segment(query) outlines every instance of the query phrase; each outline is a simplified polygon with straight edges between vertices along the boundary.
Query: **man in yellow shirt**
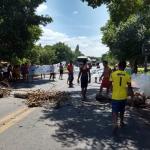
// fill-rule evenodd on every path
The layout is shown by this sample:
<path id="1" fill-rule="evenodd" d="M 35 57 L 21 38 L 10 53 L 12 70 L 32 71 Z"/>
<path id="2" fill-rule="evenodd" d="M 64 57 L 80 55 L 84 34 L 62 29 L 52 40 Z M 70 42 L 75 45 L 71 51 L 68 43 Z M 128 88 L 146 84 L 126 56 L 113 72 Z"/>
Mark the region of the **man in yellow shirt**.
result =
<path id="1" fill-rule="evenodd" d="M 117 122 L 118 120 L 118 115 L 120 112 L 120 126 L 122 127 L 124 124 L 123 119 L 124 121 L 124 116 L 126 101 L 128 94 L 128 89 L 131 90 L 132 95 L 133 93 L 131 85 L 131 79 L 130 75 L 126 72 L 124 70 L 126 67 L 126 62 L 124 61 L 120 61 L 118 65 L 118 70 L 112 73 L 110 77 L 110 81 L 112 86 L 112 109 L 113 125 L 113 132 L 116 133 L 118 126 Z"/>

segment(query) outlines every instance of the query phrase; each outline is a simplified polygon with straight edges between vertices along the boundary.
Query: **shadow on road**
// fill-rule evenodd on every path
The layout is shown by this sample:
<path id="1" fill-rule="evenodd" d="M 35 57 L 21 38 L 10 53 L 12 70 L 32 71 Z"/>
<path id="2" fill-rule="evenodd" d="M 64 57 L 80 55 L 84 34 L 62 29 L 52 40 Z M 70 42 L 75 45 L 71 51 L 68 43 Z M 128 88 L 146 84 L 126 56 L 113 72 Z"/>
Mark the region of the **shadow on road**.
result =
<path id="1" fill-rule="evenodd" d="M 47 119 L 55 122 L 58 128 L 53 136 L 56 141 L 61 143 L 65 147 L 70 147 L 75 146 L 82 143 L 82 144 L 83 150 L 88 150 L 88 149 L 92 150 L 115 149 L 113 150 L 120 149 L 133 149 L 148 150 L 150 147 L 150 141 L 149 143 L 150 135 L 150 126 L 146 125 L 144 121 L 142 122 L 139 116 L 134 111 L 136 110 L 129 109 L 126 114 L 126 120 L 128 124 L 123 129 L 119 129 L 119 133 L 117 137 L 112 137 L 111 132 L 112 134 L 112 126 L 111 113 L 110 104 L 101 104 L 95 101 L 94 96 L 96 93 L 96 89 L 89 89 L 88 92 L 88 101 L 83 103 L 81 102 L 79 94 L 80 94 L 80 91 L 72 92 L 71 94 L 73 98 L 72 99 L 69 104 L 61 108 L 56 110 L 52 110 L 48 109 L 43 110 L 44 116 L 40 119 Z M 78 149 L 82 150 L 82 148 Z"/>
<path id="2" fill-rule="evenodd" d="M 11 84 L 11 87 L 15 89 L 26 88 L 32 88 L 36 86 L 39 86 L 40 88 L 40 85 L 44 85 L 48 83 L 54 84 L 52 83 L 56 81 L 51 81 L 47 79 L 48 80 L 38 79 L 34 79 L 33 81 L 27 82 L 15 82 Z"/>

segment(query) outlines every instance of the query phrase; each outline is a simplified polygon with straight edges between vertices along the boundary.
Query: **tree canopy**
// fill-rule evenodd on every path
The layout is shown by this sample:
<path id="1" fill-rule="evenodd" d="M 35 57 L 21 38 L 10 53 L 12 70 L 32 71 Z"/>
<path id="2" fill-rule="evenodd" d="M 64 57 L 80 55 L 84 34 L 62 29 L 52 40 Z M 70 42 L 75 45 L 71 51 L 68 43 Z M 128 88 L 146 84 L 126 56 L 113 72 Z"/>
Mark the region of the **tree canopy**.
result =
<path id="1" fill-rule="evenodd" d="M 103 0 L 105 1 L 99 0 L 81 0 L 83 1 L 87 1 L 89 6 L 93 7 L 94 8 L 103 4 L 106 4 L 110 15 L 110 19 L 109 20 L 105 26 L 101 28 L 103 34 L 102 41 L 105 44 L 109 47 L 111 52 L 118 60 L 120 59 L 129 60 L 130 62 L 134 62 L 138 60 L 140 63 L 144 60 L 142 56 L 142 46 L 145 40 L 149 38 L 150 38 L 150 1 L 148 0 Z"/>
<path id="2" fill-rule="evenodd" d="M 41 45 L 35 45 L 31 50 L 26 57 L 28 61 L 29 59 L 32 64 L 39 64 L 43 65 L 48 64 L 46 65 L 51 64 L 59 63 L 65 61 L 68 63 L 70 60 L 75 61 L 76 61 L 77 57 L 83 55 L 79 49 L 79 45 L 78 44 L 75 50 L 75 51 L 70 48 L 67 44 L 60 42 L 59 42 L 53 45 L 47 45 L 42 47 Z"/>
<path id="3" fill-rule="evenodd" d="M 36 14 L 36 8 L 46 0 L 1 0 L 0 3 L 0 58 L 2 58 L 10 61 L 12 57 L 17 57 L 21 58 L 24 57 L 28 50 L 29 50 L 33 47 L 34 43 L 38 40 L 42 32 L 39 26 L 40 25 L 46 25 L 46 24 L 51 22 L 52 18 L 48 16 L 41 16 Z"/>

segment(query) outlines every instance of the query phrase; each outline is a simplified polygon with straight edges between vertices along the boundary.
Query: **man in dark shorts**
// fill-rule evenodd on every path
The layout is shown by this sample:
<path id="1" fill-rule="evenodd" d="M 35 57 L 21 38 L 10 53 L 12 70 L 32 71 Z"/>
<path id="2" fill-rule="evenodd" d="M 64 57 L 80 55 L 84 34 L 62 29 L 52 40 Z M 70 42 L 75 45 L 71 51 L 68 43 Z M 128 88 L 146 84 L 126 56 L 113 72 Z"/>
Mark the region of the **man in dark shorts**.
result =
<path id="1" fill-rule="evenodd" d="M 74 73 L 73 75 L 74 67 L 72 61 L 70 61 L 70 62 L 67 66 L 68 74 L 69 88 L 73 87 Z"/>
<path id="2" fill-rule="evenodd" d="M 60 63 L 59 70 L 60 76 L 59 74 L 59 79 L 63 80 L 61 79 L 63 79 L 63 75 L 64 69 L 62 63 Z"/>
<path id="3" fill-rule="evenodd" d="M 133 96 L 133 93 L 131 85 L 131 76 L 126 72 L 124 70 L 126 67 L 126 63 L 125 61 L 121 61 L 120 63 L 119 61 L 118 67 L 119 69 L 111 74 L 110 79 L 110 80 L 112 87 L 112 111 L 113 127 L 113 133 L 115 134 L 118 128 L 118 123 L 117 125 L 118 119 L 118 114 L 120 117 L 120 126 L 121 128 L 124 124 L 124 116 L 126 101 L 128 95 L 127 91 L 130 90 L 131 96 Z M 128 86 L 128 90 L 127 88 Z"/>
<path id="4" fill-rule="evenodd" d="M 78 84 L 81 77 L 81 83 L 82 95 L 84 101 L 86 98 L 87 89 L 88 83 L 89 83 L 91 82 L 91 78 L 90 69 L 87 64 L 86 61 L 87 60 L 84 60 L 83 65 L 80 69 L 80 71 L 78 77 L 78 82 L 77 80 Z"/>

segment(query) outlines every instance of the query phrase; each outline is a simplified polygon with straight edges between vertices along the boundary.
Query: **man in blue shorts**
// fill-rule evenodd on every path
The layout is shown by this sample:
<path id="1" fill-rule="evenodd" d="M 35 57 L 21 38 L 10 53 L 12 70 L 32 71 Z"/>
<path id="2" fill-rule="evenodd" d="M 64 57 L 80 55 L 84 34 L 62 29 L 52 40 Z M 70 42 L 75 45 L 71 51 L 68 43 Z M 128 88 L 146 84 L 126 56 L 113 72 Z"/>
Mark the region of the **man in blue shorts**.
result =
<path id="1" fill-rule="evenodd" d="M 132 97 L 133 95 L 133 91 L 131 85 L 131 77 L 128 73 L 124 71 L 126 67 L 126 62 L 124 61 L 120 61 L 118 65 L 118 70 L 114 72 L 111 74 L 110 79 L 112 87 L 112 111 L 113 127 L 113 133 L 117 133 L 116 132 L 118 128 L 118 123 L 117 125 L 118 119 L 118 114 L 120 117 L 120 126 L 121 128 L 124 124 L 124 116 L 126 101 L 128 95 L 128 91 L 129 89 Z"/>

